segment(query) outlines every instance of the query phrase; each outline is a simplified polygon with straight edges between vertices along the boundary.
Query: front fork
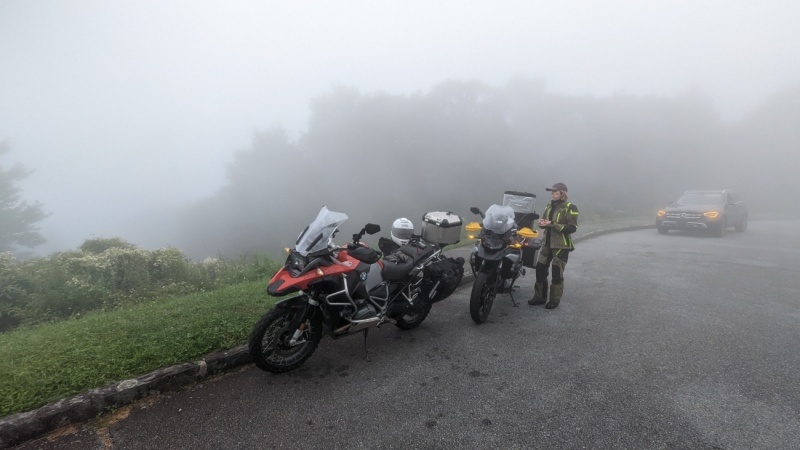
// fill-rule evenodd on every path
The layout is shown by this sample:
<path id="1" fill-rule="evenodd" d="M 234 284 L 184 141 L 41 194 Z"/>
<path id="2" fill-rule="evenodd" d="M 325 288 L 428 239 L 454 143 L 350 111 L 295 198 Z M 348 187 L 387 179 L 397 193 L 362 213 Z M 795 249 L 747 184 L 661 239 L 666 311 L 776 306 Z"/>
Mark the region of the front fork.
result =
<path id="1" fill-rule="evenodd" d="M 513 296 L 513 285 L 518 275 L 521 274 L 521 256 L 515 260 L 504 257 L 498 261 L 486 260 L 477 255 L 477 251 L 473 251 L 470 257 L 470 265 L 474 274 L 481 271 L 492 273 L 495 275 L 492 278 L 495 284 L 494 289 L 495 293 L 509 293 L 514 306 L 518 306 Z M 504 278 L 503 273 L 503 265 L 507 259 L 511 265 L 510 269 L 513 275 L 509 278 Z"/>
<path id="2" fill-rule="evenodd" d="M 303 334 L 306 328 L 306 324 L 307 323 L 303 322 L 298 327 L 289 341 L 289 345 L 292 346 L 297 345 L 299 340 Z"/>
<path id="3" fill-rule="evenodd" d="M 477 275 L 481 268 L 482 262 L 482 258 L 478 254 L 478 248 L 479 247 L 475 246 L 472 251 L 470 255 L 469 261 L 470 267 L 472 271 L 473 276 Z"/>
<path id="4" fill-rule="evenodd" d="M 290 346 L 294 346 L 303 343 L 301 339 L 307 328 L 307 319 L 316 312 L 313 310 L 319 306 L 319 302 L 309 297 L 308 300 L 298 308 L 299 310 L 290 322 L 287 328 L 289 330 L 295 330 L 287 343 Z"/>

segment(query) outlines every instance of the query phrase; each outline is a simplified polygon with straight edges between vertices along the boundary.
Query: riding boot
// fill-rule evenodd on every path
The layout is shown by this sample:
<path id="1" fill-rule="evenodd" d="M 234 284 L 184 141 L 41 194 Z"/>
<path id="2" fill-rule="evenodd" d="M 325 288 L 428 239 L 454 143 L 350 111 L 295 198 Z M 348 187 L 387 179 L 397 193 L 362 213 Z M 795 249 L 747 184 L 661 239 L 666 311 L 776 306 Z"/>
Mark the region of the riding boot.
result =
<path id="1" fill-rule="evenodd" d="M 563 294 L 564 285 L 563 281 L 557 284 L 556 283 L 552 284 L 550 291 L 550 298 L 548 302 L 545 307 L 547 309 L 553 309 L 557 308 L 560 302 L 561 298 Z"/>
<path id="2" fill-rule="evenodd" d="M 547 300 L 547 282 L 536 282 L 534 286 L 534 294 L 533 298 L 528 301 L 528 305 L 544 305 Z"/>

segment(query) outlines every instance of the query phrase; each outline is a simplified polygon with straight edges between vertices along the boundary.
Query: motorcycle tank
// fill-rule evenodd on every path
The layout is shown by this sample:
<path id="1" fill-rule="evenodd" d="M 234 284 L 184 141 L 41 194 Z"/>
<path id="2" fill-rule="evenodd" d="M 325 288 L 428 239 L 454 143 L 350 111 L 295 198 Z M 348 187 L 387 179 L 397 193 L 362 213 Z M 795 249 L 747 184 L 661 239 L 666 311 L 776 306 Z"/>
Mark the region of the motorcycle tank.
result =
<path id="1" fill-rule="evenodd" d="M 323 250 L 327 249 L 334 233 L 342 223 L 348 219 L 347 214 L 332 211 L 323 206 L 314 221 L 305 228 L 298 237 L 295 248 L 297 252 L 304 256 Z"/>
<path id="2" fill-rule="evenodd" d="M 366 277 L 365 284 L 367 291 L 371 291 L 374 287 L 380 284 L 383 280 L 381 274 L 382 267 L 379 263 L 375 263 L 370 265 L 369 271 L 367 272 Z"/>

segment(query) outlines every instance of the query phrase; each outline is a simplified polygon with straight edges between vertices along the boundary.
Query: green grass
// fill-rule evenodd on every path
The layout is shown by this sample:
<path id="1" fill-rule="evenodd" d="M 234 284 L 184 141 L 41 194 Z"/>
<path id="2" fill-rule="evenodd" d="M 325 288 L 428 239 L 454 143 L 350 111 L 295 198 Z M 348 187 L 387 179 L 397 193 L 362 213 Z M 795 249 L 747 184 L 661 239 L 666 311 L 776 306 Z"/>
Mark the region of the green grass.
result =
<path id="1" fill-rule="evenodd" d="M 145 374 L 160 368 L 201 358 L 209 353 L 243 344 L 257 319 L 275 303 L 276 299 L 267 296 L 264 281 L 236 285 L 211 292 L 162 299 L 109 312 L 90 313 L 80 318 L 0 334 L 0 417 L 32 409 L 88 390 Z"/>

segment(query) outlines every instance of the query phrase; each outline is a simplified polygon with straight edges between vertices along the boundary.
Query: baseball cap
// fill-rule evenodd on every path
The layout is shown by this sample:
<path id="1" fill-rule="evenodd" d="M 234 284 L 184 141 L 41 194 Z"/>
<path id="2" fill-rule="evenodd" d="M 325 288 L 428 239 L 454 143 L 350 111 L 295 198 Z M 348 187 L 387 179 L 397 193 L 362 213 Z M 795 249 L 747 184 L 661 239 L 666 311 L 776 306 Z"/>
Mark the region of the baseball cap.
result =
<path id="1" fill-rule="evenodd" d="M 546 191 L 563 191 L 568 192 L 567 186 L 563 183 L 556 183 L 550 188 L 546 188 Z"/>

